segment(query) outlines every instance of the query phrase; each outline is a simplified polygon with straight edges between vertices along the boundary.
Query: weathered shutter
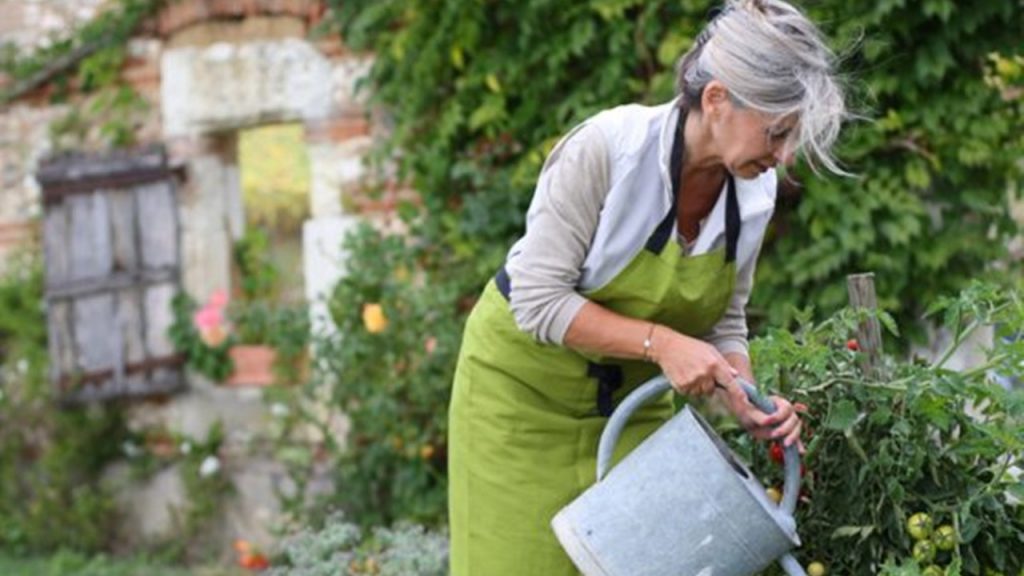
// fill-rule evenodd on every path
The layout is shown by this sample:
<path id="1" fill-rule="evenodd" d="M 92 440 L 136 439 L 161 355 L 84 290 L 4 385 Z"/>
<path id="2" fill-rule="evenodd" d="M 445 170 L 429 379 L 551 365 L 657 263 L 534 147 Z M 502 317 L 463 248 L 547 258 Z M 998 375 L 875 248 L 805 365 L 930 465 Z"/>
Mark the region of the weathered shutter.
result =
<path id="1" fill-rule="evenodd" d="M 52 382 L 61 401 L 70 403 L 167 394 L 184 387 L 183 359 L 176 354 L 166 333 L 173 320 L 170 302 L 180 289 L 180 261 L 176 172 L 169 168 L 164 150 L 155 148 L 141 153 L 103 155 L 74 154 L 45 161 L 37 173 L 45 205 L 44 239 L 46 297 Z"/>

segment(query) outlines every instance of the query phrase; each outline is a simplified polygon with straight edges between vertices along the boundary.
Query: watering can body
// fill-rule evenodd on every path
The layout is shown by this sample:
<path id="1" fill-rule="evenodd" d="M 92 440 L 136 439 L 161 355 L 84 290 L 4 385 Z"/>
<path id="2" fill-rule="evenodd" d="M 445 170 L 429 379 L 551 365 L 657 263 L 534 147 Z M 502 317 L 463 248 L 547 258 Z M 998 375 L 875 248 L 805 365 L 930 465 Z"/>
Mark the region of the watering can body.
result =
<path id="1" fill-rule="evenodd" d="M 781 506 L 771 501 L 755 475 L 736 456 L 696 411 L 686 406 L 606 474 L 617 437 L 632 411 L 647 399 L 664 393 L 669 384 L 660 376 L 633 392 L 616 410 L 602 436 L 598 462 L 598 482 L 560 511 L 551 524 L 562 546 L 584 576 L 751 576 L 778 559 L 790 576 L 805 574 L 788 552 L 799 544 L 792 512 L 799 489 L 799 464 L 795 446 L 787 450 L 786 490 Z"/>

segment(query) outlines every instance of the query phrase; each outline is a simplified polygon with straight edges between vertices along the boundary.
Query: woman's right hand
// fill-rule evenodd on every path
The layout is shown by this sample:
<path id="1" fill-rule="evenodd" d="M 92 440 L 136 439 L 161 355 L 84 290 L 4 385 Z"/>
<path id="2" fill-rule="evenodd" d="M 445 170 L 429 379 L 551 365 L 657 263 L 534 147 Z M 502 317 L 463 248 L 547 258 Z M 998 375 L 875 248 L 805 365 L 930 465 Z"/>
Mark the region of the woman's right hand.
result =
<path id="1" fill-rule="evenodd" d="M 727 383 L 735 379 L 738 373 L 714 346 L 703 341 L 682 334 L 662 325 L 656 325 L 651 335 L 651 358 L 659 365 L 672 386 L 680 394 L 691 396 L 710 396 L 715 390 L 716 382 Z"/>

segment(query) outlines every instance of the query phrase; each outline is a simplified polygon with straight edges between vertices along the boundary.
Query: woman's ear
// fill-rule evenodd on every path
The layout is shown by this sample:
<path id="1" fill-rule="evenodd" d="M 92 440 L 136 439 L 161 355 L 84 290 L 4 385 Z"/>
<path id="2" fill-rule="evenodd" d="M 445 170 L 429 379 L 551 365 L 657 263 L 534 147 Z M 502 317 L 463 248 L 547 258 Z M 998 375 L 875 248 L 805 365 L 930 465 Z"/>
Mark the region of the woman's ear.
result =
<path id="1" fill-rule="evenodd" d="M 702 93 L 701 98 L 702 111 L 712 118 L 716 118 L 722 114 L 724 108 L 728 102 L 728 89 L 719 80 L 711 80 L 705 87 Z"/>

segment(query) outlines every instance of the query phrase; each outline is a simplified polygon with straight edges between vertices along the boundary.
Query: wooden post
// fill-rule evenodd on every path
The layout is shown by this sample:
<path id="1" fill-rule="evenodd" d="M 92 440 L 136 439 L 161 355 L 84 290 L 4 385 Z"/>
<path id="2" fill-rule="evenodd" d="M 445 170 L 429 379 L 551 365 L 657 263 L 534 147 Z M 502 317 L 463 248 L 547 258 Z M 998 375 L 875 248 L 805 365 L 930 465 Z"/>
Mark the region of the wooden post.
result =
<path id="1" fill-rule="evenodd" d="M 877 318 L 873 317 L 861 323 L 858 330 L 858 342 L 861 353 L 861 366 L 865 373 L 872 377 L 877 377 L 880 365 L 882 344 L 880 324 Z M 874 311 L 877 307 L 877 303 L 873 273 L 847 275 L 849 299 L 851 306 L 855 309 L 869 309 Z"/>

